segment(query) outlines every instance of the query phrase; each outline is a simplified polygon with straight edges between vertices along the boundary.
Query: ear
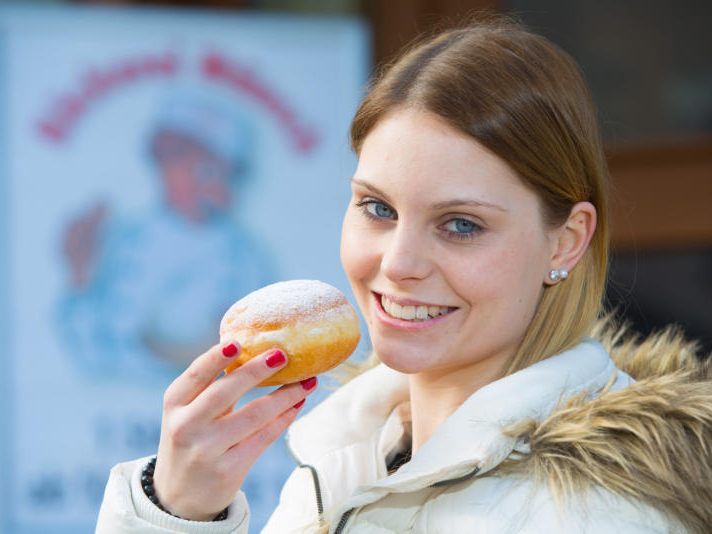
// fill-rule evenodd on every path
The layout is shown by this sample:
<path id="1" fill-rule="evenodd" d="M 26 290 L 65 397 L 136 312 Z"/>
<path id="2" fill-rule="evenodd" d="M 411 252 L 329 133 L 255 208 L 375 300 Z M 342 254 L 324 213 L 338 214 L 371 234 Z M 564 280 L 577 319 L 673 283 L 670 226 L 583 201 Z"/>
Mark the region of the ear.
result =
<path id="1" fill-rule="evenodd" d="M 597 214 L 595 207 L 589 202 L 578 202 L 572 208 L 569 216 L 565 223 L 554 231 L 553 252 L 550 262 L 549 269 L 564 269 L 570 272 L 574 268 L 586 251 L 596 228 Z M 545 280 L 547 284 L 556 284 L 548 277 L 548 272 Z"/>

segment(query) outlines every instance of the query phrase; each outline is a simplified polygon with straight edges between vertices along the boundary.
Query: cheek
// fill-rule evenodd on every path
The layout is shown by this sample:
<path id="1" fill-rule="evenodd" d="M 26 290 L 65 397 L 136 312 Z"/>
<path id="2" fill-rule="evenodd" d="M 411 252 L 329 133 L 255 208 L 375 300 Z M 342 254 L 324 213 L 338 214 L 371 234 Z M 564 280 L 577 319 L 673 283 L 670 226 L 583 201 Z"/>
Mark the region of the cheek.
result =
<path id="1" fill-rule="evenodd" d="M 543 281 L 542 274 L 546 260 L 547 246 L 541 235 L 534 233 L 524 233 L 517 241 L 503 253 L 501 260 L 502 269 L 501 276 L 503 296 L 507 299 L 511 306 L 509 312 L 512 318 L 516 318 L 528 324 L 534 313 L 543 289 Z"/>
<path id="2" fill-rule="evenodd" d="M 493 306 L 488 311 L 495 315 L 498 309 L 511 317 L 530 317 L 535 307 L 542 289 L 541 267 L 542 261 L 542 253 L 545 248 L 539 236 L 526 232 L 507 240 L 488 250 L 477 251 L 468 262 L 462 262 L 451 270 L 452 278 L 456 278 L 463 295 L 476 306 L 480 305 L 483 312 L 486 302 Z"/>

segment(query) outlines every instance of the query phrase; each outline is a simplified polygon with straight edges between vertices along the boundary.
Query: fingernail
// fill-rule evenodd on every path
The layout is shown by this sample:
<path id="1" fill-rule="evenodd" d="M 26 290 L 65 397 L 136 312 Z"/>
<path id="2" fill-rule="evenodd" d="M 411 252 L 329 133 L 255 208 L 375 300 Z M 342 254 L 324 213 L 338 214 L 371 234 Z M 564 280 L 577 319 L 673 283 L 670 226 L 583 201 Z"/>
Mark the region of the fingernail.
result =
<path id="1" fill-rule="evenodd" d="M 268 367 L 273 368 L 280 366 L 286 362 L 286 357 L 284 353 L 280 350 L 276 350 L 265 359 L 266 363 Z"/>
<path id="2" fill-rule="evenodd" d="M 316 377 L 312 377 L 301 381 L 300 383 L 304 390 L 308 391 L 313 389 L 317 384 L 317 379 Z"/>
<path id="3" fill-rule="evenodd" d="M 235 343 L 231 343 L 222 348 L 222 354 L 226 357 L 232 357 L 236 355 L 239 351 L 239 346 Z"/>
<path id="4" fill-rule="evenodd" d="M 297 403 L 294 406 L 293 404 L 293 408 L 298 409 L 304 405 L 306 401 L 306 399 L 303 399 Z"/>

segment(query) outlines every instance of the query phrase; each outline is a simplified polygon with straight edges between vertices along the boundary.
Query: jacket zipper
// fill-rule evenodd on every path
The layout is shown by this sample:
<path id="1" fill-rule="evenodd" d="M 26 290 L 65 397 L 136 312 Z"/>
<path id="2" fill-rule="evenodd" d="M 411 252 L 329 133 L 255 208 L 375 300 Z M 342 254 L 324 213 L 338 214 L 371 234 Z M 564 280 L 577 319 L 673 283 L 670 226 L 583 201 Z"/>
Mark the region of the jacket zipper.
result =
<path id="1" fill-rule="evenodd" d="M 311 465 L 302 463 L 292 449 L 287 439 L 285 439 L 288 451 L 297 463 L 299 468 L 306 468 L 310 470 L 312 477 L 315 493 L 318 516 L 318 523 L 320 527 L 325 525 L 322 495 L 317 470 Z"/>
<path id="2" fill-rule="evenodd" d="M 309 469 L 311 473 L 314 486 L 319 520 L 320 525 L 323 524 L 323 504 L 318 474 L 316 470 L 313 466 L 306 464 L 302 464 L 298 467 Z"/>
<path id="3" fill-rule="evenodd" d="M 334 534 L 340 534 L 343 530 L 344 529 L 347 522 L 352 513 L 354 512 L 355 508 L 352 508 L 348 510 L 342 515 L 340 520 L 334 532 Z"/>

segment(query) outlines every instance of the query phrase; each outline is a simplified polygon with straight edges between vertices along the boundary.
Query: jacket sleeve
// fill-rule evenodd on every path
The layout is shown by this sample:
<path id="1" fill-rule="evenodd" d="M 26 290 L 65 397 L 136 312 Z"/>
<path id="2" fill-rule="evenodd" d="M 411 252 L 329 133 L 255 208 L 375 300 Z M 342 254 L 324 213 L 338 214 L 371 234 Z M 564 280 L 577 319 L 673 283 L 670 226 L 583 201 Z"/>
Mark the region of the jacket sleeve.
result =
<path id="1" fill-rule="evenodd" d="M 111 470 L 98 518 L 96 534 L 165 534 L 169 532 L 192 534 L 248 534 L 249 508 L 244 493 L 239 492 L 230 506 L 227 519 L 223 521 L 213 522 L 205 522 L 189 521 L 174 517 L 160 510 L 144 494 L 140 481 L 141 471 L 148 458 L 138 460 L 117 465 Z"/>

